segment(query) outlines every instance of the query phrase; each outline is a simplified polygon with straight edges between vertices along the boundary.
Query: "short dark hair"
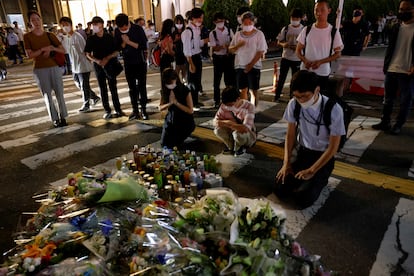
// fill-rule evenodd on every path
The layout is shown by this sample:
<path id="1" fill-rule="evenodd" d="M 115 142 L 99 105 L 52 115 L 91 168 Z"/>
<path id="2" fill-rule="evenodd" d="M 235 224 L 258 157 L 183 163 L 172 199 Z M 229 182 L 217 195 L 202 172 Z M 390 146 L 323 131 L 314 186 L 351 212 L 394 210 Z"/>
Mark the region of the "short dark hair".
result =
<path id="1" fill-rule="evenodd" d="M 237 101 L 237 100 L 240 96 L 240 92 L 239 91 L 236 87 L 230 86 L 228 87 L 226 87 L 222 92 L 222 103 L 225 104 L 226 104 Z"/>
<path id="2" fill-rule="evenodd" d="M 226 19 L 224 13 L 222 12 L 216 12 L 213 17 L 213 21 L 216 21 L 220 19 Z"/>
<path id="3" fill-rule="evenodd" d="M 251 10 L 250 9 L 248 6 L 244 6 L 239 8 L 238 8 L 236 12 L 236 16 L 240 16 L 244 13 Z"/>
<path id="4" fill-rule="evenodd" d="M 19 22 L 15 21 L 14 20 L 13 24 L 17 24 Z"/>
<path id="5" fill-rule="evenodd" d="M 63 16 L 65 17 L 61 17 L 59 21 L 59 24 L 62 24 L 63 22 L 70 23 L 68 24 L 72 25 L 72 21 L 69 17 Z"/>
<path id="6" fill-rule="evenodd" d="M 190 19 L 196 18 L 200 18 L 203 14 L 204 16 L 204 11 L 200 8 L 194 8 L 191 10 Z"/>
<path id="7" fill-rule="evenodd" d="M 29 12 L 28 10 L 27 16 L 30 21 L 30 17 L 34 14 L 40 17 L 41 19 L 40 13 L 34 10 L 30 10 Z"/>
<path id="8" fill-rule="evenodd" d="M 325 3 L 329 9 L 330 8 L 331 8 L 330 4 L 328 0 L 317 0 L 315 4 L 320 3 Z"/>
<path id="9" fill-rule="evenodd" d="M 308 91 L 315 91 L 315 90 L 318 85 L 318 77 L 316 73 L 305 70 L 300 70 L 293 75 L 291 81 L 290 90 L 293 94 L 294 91 L 298 91 L 300 93 L 304 93 Z"/>
<path id="10" fill-rule="evenodd" d="M 399 5 L 403 2 L 406 2 L 404 1 L 410 2 L 413 7 L 414 5 L 414 0 L 400 0 Z"/>
<path id="11" fill-rule="evenodd" d="M 115 22 L 118 27 L 122 27 L 128 25 L 129 23 L 129 19 L 127 15 L 123 13 L 118 14 L 115 18 Z"/>
<path id="12" fill-rule="evenodd" d="M 96 16 L 92 18 L 91 22 L 92 24 L 96 24 L 99 23 L 104 24 L 104 20 L 100 17 L 98 16 Z"/>
<path id="13" fill-rule="evenodd" d="M 296 18 L 301 18 L 303 17 L 303 13 L 301 9 L 296 8 L 292 10 L 290 14 L 291 17 Z"/>

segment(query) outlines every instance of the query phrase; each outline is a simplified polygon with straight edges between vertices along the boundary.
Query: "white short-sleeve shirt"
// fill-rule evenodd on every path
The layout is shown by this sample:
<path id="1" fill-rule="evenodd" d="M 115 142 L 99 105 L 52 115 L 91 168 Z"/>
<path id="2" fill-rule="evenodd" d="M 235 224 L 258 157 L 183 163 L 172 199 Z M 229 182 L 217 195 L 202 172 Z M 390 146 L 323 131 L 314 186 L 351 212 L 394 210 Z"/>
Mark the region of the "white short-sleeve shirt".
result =
<path id="1" fill-rule="evenodd" d="M 74 73 L 84 73 L 93 71 L 93 66 L 91 62 L 87 58 L 84 52 L 86 42 L 82 35 L 78 32 L 75 32 L 70 36 L 67 35 L 63 37 L 62 44 L 66 51 L 69 55 L 71 61 L 72 71 Z"/>
<path id="2" fill-rule="evenodd" d="M 304 27 L 301 23 L 299 26 L 295 27 L 290 24 L 287 26 L 283 27 L 281 31 L 277 37 L 277 40 L 281 42 L 288 42 L 288 44 L 293 46 L 297 45 L 297 39 L 299 35 Z M 293 61 L 300 61 L 300 60 L 297 56 L 294 49 L 289 48 L 283 48 L 282 57 L 288 60 Z M 286 27 L 288 28 L 286 33 Z"/>
<path id="3" fill-rule="evenodd" d="M 306 37 L 306 26 L 298 36 L 297 41 L 305 46 L 305 56 L 307 60 L 311 61 L 315 61 L 323 59 L 329 57 L 334 53 L 330 53 L 331 43 L 331 33 L 333 26 L 329 24 L 327 28 L 318 28 L 313 24 L 310 31 Z M 308 69 L 314 72 L 320 76 L 328 76 L 331 72 L 330 63 L 323 63 L 319 68 L 315 69 Z M 339 31 L 337 31 L 335 35 L 333 44 L 332 51 L 336 48 L 340 47 L 342 50 L 343 44 Z M 307 70 L 302 61 L 300 70 Z"/>
<path id="4" fill-rule="evenodd" d="M 299 143 L 306 148 L 317 151 L 325 151 L 329 144 L 329 140 L 330 136 L 341 136 L 345 134 L 345 129 L 343 117 L 343 110 L 339 104 L 335 104 L 331 113 L 331 123 L 328 130 L 323 121 L 323 114 L 321 119 L 321 123 L 319 127 L 319 135 L 317 135 L 319 118 L 321 113 L 322 99 L 325 106 L 329 98 L 323 95 L 319 97 L 318 102 L 306 109 L 301 108 L 299 116 Z M 296 101 L 293 97 L 289 102 L 283 117 L 288 123 L 296 123 L 294 112 Z"/>
<path id="5" fill-rule="evenodd" d="M 267 43 L 264 35 L 262 31 L 255 29 L 257 31 L 252 34 L 248 36 L 244 35 L 242 31 L 237 32 L 231 42 L 230 46 L 234 46 L 238 44 L 242 40 L 246 41 L 245 45 L 237 49 L 235 59 L 235 69 L 245 69 L 246 65 L 250 63 L 258 51 L 259 52 L 266 52 L 268 47 L 267 48 Z M 262 69 L 262 63 L 260 58 L 255 64 L 254 68 L 258 69 Z"/>

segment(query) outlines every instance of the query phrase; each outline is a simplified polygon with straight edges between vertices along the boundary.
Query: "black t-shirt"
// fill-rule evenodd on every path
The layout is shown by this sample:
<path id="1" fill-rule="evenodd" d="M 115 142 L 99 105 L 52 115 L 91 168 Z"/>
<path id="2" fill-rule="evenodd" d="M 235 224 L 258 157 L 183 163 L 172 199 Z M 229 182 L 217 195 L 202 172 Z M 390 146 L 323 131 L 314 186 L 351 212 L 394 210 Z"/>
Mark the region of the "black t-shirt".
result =
<path id="1" fill-rule="evenodd" d="M 342 51 L 342 55 L 359 56 L 362 50 L 365 38 L 369 33 L 369 28 L 366 22 L 361 20 L 356 25 L 351 21 L 347 21 L 343 23 L 343 27 L 341 30 L 343 37 L 344 48 Z"/>
<path id="2" fill-rule="evenodd" d="M 145 62 L 144 52 L 147 48 L 147 38 L 143 29 L 143 28 L 135 24 L 131 23 L 131 26 L 127 34 L 127 35 L 132 42 L 138 43 L 138 50 L 131 46 L 127 44 L 125 48 L 121 48 L 122 40 L 121 34 L 123 35 L 118 28 L 115 31 L 115 41 L 116 49 L 122 51 L 123 58 L 125 63 L 132 64 L 136 64 Z"/>
<path id="3" fill-rule="evenodd" d="M 92 53 L 94 57 L 98 59 L 102 59 L 111 54 L 116 50 L 114 39 L 112 36 L 107 33 L 104 33 L 102 37 L 99 37 L 95 34 L 87 38 L 87 39 L 84 52 L 88 53 Z"/>

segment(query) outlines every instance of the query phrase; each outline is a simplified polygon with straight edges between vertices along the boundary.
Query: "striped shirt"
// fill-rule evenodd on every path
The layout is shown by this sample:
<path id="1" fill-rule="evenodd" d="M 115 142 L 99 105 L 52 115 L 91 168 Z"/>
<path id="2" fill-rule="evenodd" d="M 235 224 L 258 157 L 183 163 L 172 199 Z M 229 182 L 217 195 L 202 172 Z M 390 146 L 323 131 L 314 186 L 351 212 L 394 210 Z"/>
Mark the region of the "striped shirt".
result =
<path id="1" fill-rule="evenodd" d="M 232 106 L 228 106 L 222 103 L 215 116 L 215 126 L 217 120 L 230 120 L 236 122 L 236 116 L 248 129 L 253 130 L 255 129 L 254 123 L 255 115 L 255 106 L 247 100 L 241 99 Z"/>

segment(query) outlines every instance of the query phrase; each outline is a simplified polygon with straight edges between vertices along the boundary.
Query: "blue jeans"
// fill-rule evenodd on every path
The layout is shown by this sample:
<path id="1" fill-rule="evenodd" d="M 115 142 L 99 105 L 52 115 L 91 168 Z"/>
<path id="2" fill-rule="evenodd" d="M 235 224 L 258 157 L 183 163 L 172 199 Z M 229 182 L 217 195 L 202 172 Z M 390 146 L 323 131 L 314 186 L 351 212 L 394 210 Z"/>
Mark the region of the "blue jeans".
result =
<path id="1" fill-rule="evenodd" d="M 393 110 L 394 102 L 397 97 L 398 90 L 400 94 L 400 110 L 397 116 L 395 126 L 401 128 L 408 118 L 414 96 L 414 76 L 400 73 L 387 72 L 385 78 L 385 90 L 383 111 L 382 120 L 384 122 L 390 122 Z"/>

